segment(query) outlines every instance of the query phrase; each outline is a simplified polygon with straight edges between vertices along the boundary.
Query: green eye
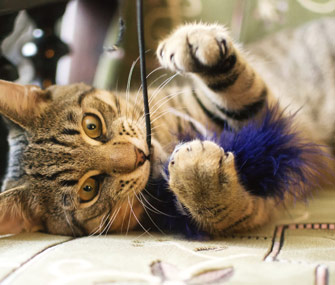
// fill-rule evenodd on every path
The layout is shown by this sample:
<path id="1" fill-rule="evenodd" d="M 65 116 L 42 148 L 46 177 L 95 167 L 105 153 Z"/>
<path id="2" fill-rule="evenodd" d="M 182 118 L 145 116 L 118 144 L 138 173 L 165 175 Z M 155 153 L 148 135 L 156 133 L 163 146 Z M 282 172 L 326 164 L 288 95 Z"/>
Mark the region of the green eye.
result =
<path id="1" fill-rule="evenodd" d="M 100 137 L 102 133 L 102 124 L 100 119 L 95 115 L 89 114 L 91 115 L 87 115 L 83 118 L 82 125 L 82 126 L 85 132 L 89 137 L 94 139 Z"/>
<path id="2" fill-rule="evenodd" d="M 99 183 L 95 178 L 91 177 L 87 179 L 86 179 L 79 190 L 78 194 L 82 203 L 88 202 L 94 199 L 97 195 L 99 191 Z"/>

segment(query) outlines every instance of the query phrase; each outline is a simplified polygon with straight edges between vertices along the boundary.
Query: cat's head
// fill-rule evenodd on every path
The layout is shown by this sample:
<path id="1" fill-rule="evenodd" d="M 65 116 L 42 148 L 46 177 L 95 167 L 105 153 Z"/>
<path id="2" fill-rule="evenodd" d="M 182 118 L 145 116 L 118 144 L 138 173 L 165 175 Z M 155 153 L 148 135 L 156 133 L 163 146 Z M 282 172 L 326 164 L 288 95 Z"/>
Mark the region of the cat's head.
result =
<path id="1" fill-rule="evenodd" d="M 143 189 L 148 181 L 152 164 L 149 158 L 149 151 L 146 141 L 144 121 L 140 119 L 144 112 L 133 108 L 129 102 L 106 91 L 98 90 L 83 84 L 64 86 L 54 86 L 44 90 L 31 86 L 23 86 L 7 82 L 0 81 L 0 112 L 12 125 L 9 136 L 10 150 L 9 166 L 3 187 L 4 192 L 0 196 L 0 234 L 13 233 L 38 230 L 56 234 L 76 235 L 77 236 L 105 231 L 122 231 L 134 227 L 142 211 L 142 207 L 136 195 Z"/>

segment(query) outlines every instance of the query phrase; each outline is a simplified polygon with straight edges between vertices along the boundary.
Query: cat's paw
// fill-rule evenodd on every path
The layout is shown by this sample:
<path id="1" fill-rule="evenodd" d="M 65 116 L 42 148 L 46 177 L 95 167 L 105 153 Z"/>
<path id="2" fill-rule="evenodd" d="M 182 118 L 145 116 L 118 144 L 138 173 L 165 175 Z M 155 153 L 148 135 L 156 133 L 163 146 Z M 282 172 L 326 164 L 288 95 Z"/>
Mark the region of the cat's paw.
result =
<path id="1" fill-rule="evenodd" d="M 219 73 L 228 70 L 235 58 L 231 56 L 233 53 L 233 44 L 231 39 L 228 34 L 227 30 L 222 26 L 213 24 L 214 25 L 198 24 L 190 24 L 181 27 L 160 43 L 157 50 L 157 56 L 161 65 L 166 68 L 176 72 L 194 72 L 192 73 L 209 72 L 214 71 Z"/>
<path id="2" fill-rule="evenodd" d="M 169 165 L 169 173 L 170 177 L 169 182 L 171 188 L 184 204 L 195 203 L 201 202 L 209 191 L 213 192 L 221 191 L 223 187 L 232 183 L 231 179 L 235 179 L 234 155 L 230 152 L 226 152 L 218 145 L 210 141 L 204 141 L 197 140 L 177 146 L 171 157 Z"/>
<path id="3" fill-rule="evenodd" d="M 171 157 L 169 165 L 169 185 L 171 189 L 177 197 L 182 206 L 192 218 L 200 227 L 200 228 L 213 234 L 220 234 L 224 231 L 237 231 L 253 227 L 257 224 L 264 223 L 268 216 L 264 211 L 264 205 L 262 199 L 257 199 L 248 193 L 239 182 L 238 175 L 235 168 L 235 161 L 233 153 L 224 151 L 221 147 L 210 141 L 204 141 L 196 140 L 194 141 L 177 146 Z M 257 203 L 261 204 L 259 210 L 255 211 Z M 258 211 L 262 213 L 259 215 L 254 215 Z"/>

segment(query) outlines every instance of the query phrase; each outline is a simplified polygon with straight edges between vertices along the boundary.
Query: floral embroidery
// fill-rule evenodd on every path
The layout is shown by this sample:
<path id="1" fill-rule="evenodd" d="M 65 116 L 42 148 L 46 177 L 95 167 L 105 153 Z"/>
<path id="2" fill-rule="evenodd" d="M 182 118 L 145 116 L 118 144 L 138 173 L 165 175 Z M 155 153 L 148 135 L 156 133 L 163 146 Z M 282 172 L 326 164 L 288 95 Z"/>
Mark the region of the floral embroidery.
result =
<path id="1" fill-rule="evenodd" d="M 151 264 L 151 271 L 154 276 L 159 277 L 161 281 L 160 284 L 169 285 L 167 284 L 194 285 L 198 285 L 205 284 L 203 285 L 214 284 L 221 284 L 221 283 L 229 280 L 232 276 L 234 272 L 233 267 L 228 267 L 220 269 L 212 269 L 208 270 L 195 274 L 189 278 L 185 278 L 180 270 L 175 266 L 171 264 L 164 262 L 160 261 L 156 261 Z"/>

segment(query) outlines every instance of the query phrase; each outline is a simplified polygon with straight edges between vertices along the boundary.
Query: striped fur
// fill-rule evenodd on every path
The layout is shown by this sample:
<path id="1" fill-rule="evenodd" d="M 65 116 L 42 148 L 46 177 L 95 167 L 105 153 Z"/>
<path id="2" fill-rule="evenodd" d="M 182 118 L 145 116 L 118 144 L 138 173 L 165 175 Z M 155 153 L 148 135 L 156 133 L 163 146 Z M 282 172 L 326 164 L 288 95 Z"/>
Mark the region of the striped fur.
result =
<path id="1" fill-rule="evenodd" d="M 169 161 L 169 186 L 192 219 L 201 229 L 214 234 L 246 230 L 262 225 L 269 219 L 276 203 L 275 194 L 255 195 L 243 186 L 236 170 L 234 153 L 226 152 L 213 142 L 197 140 L 187 144 L 179 144 L 178 137 L 179 133 L 220 132 L 225 128 L 238 131 L 251 120 L 259 120 L 267 109 L 279 99 L 281 106 L 295 111 L 303 107 L 296 116 L 301 136 L 317 143 L 334 144 L 335 124 L 335 96 L 334 74 L 335 66 L 335 40 L 330 31 L 335 27 L 335 19 L 328 19 L 309 24 L 297 30 L 283 33 L 252 46 L 255 55 L 254 59 L 234 42 L 225 28 L 219 25 L 191 24 L 180 27 L 159 44 L 156 56 L 163 67 L 191 78 L 182 86 L 166 87 L 162 90 L 149 90 L 153 133 L 153 145 L 150 151 L 146 145 L 145 132 L 141 98 L 127 94 L 117 94 L 92 88 L 83 84 L 51 87 L 44 91 L 0 81 L 0 112 L 16 124 L 10 134 L 11 154 L 7 174 L 0 197 L 0 233 L 41 230 L 52 233 L 78 236 L 108 232 L 125 232 L 136 227 L 143 227 L 141 218 L 159 210 L 152 208 L 146 188 L 159 179 L 165 164 Z M 79 196 L 79 190 L 84 181 L 92 176 L 99 184 L 98 194 L 91 202 L 83 203 Z M 82 122 L 87 114 L 93 115 L 102 122 L 102 135 L 93 139 L 83 131 Z M 316 182 L 323 180 L 322 172 Z M 11 91 L 16 96 L 10 97 Z"/>

